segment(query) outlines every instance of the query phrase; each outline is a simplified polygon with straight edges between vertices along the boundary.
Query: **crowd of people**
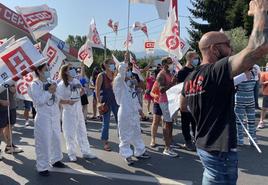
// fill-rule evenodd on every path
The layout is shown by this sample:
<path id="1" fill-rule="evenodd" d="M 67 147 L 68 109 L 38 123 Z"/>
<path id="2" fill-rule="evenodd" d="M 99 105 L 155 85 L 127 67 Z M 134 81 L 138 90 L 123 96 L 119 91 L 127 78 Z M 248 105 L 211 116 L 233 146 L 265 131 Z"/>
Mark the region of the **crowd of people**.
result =
<path id="1" fill-rule="evenodd" d="M 180 99 L 181 129 L 185 141 L 183 148 L 190 151 L 196 151 L 200 158 L 204 168 L 203 179 L 203 185 L 216 184 L 236 184 L 238 173 L 237 145 L 242 148 L 244 144 L 244 133 L 242 124 L 246 125 L 253 140 L 249 140 L 249 145 L 257 141 L 256 128 L 263 129 L 265 114 L 268 107 L 268 71 L 262 72 L 256 62 L 268 52 L 267 36 L 265 33 L 267 17 L 262 0 L 256 0 L 257 6 L 248 12 L 255 17 L 253 30 L 247 47 L 239 53 L 233 54 L 230 41 L 224 33 L 214 31 L 204 34 L 199 42 L 200 56 L 194 51 L 190 51 L 185 55 L 186 61 L 185 66 L 177 72 L 175 68 L 175 63 L 171 57 L 164 57 L 159 65 L 152 71 L 151 61 L 141 72 L 147 72 L 145 82 L 133 69 L 133 65 L 129 60 L 128 52 L 126 52 L 124 60 L 118 67 L 113 59 L 106 59 L 102 64 L 102 70 L 94 68 L 90 83 L 85 77 L 81 69 L 75 69 L 70 63 L 60 67 L 60 78 L 57 82 L 49 81 L 50 73 L 47 64 L 42 64 L 35 70 L 36 78 L 27 91 L 33 102 L 24 101 L 25 107 L 24 115 L 25 121 L 25 127 L 29 125 L 29 114 L 31 107 L 34 120 L 34 130 L 37 172 L 43 176 L 48 176 L 50 166 L 61 168 L 66 168 L 62 160 L 61 137 L 62 131 L 64 136 L 69 160 L 74 163 L 77 159 L 76 145 L 78 145 L 84 159 L 93 159 L 98 158 L 91 149 L 87 135 L 86 122 L 88 118 L 89 92 L 93 91 L 92 114 L 91 120 L 102 119 L 100 138 L 103 142 L 103 150 L 108 152 L 113 150 L 109 142 L 109 130 L 112 112 L 118 127 L 119 153 L 129 166 L 134 163 L 133 156 L 139 159 L 146 159 L 150 158 L 143 141 L 140 121 L 149 121 L 147 116 L 152 114 L 151 137 L 150 147 L 155 148 L 157 144 L 156 137 L 158 127 L 162 122 L 163 138 L 165 146 L 162 154 L 169 157 L 177 157 L 178 153 L 173 150 L 174 141 L 173 136 L 173 130 L 174 116 L 170 114 L 167 92 L 170 88 L 180 83 L 184 83 L 181 95 L 177 94 Z M 16 122 L 16 91 L 14 86 L 10 86 L 6 91 L 0 93 L 0 130 L 6 143 L 5 154 L 24 152 L 21 148 L 15 146 L 12 140 L 12 127 Z M 262 87 L 263 103 L 261 108 L 258 103 L 260 86 Z M 256 126 L 256 109 L 261 110 L 260 123 Z M 147 101 L 147 114 L 143 112 L 143 100 Z"/>

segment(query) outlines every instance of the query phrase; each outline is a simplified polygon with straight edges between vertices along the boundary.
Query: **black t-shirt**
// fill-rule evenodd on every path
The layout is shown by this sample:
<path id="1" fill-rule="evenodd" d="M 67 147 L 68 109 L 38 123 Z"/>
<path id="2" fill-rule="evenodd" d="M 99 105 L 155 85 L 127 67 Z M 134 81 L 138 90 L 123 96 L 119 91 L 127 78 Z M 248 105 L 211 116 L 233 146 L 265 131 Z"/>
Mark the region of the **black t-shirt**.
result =
<path id="1" fill-rule="evenodd" d="M 216 151 L 227 152 L 236 147 L 237 140 L 236 137 L 236 128 L 234 108 L 234 85 L 233 80 L 230 76 L 230 71 L 227 57 L 222 59 L 214 64 L 208 64 L 197 67 L 185 80 L 182 93 L 187 99 L 190 110 L 197 124 L 196 145 L 199 148 L 208 151 Z"/>
<path id="2" fill-rule="evenodd" d="M 178 83 L 184 82 L 186 78 L 194 69 L 193 67 L 191 68 L 185 66 L 179 71 L 178 72 L 176 76 L 177 80 L 177 84 Z"/>

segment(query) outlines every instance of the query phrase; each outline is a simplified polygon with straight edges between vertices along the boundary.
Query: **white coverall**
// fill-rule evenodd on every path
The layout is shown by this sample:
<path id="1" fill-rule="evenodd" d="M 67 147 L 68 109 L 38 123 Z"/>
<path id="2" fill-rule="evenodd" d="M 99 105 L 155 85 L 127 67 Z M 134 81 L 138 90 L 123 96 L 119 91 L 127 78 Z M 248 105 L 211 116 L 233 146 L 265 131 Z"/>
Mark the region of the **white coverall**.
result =
<path id="1" fill-rule="evenodd" d="M 119 147 L 119 153 L 123 158 L 127 158 L 133 155 L 133 152 L 129 145 L 134 145 L 134 156 L 138 156 L 142 155 L 145 151 L 145 146 L 141 136 L 140 120 L 139 111 L 141 107 L 134 89 L 129 87 L 125 81 L 126 72 L 127 66 L 124 62 L 119 65 L 119 71 L 114 81 L 113 89 L 115 96 L 116 101 L 119 106 L 118 115 L 118 122 L 119 138 L 120 142 Z"/>
<path id="2" fill-rule="evenodd" d="M 61 147 L 61 135 L 60 120 L 59 99 L 56 92 L 55 95 L 55 101 L 51 100 L 52 94 L 47 91 L 43 90 L 43 82 L 39 80 L 32 82 L 29 94 L 33 101 L 33 103 L 37 113 L 35 117 L 35 122 L 34 133 L 35 141 L 36 163 L 37 171 L 44 171 L 49 169 L 50 165 L 58 161 L 62 160 L 63 157 Z"/>
<path id="3" fill-rule="evenodd" d="M 87 132 L 85 124 L 84 116 L 82 111 L 82 107 L 80 98 L 80 94 L 79 95 L 79 99 L 77 99 L 77 102 L 72 105 L 66 104 L 62 104 L 62 115 L 63 131 L 66 142 L 66 146 L 69 157 L 72 158 L 76 157 L 76 148 L 77 144 L 79 145 L 81 152 L 83 155 L 87 155 L 91 154 L 89 142 L 87 136 Z M 66 87 L 62 80 L 58 86 L 58 93 L 61 99 L 64 100 L 70 100 L 73 95 L 72 94 L 70 86 Z M 80 84 L 80 81 L 74 78 L 71 82 L 68 83 L 72 84 Z M 80 92 L 78 89 L 78 93 L 81 93 Z"/>

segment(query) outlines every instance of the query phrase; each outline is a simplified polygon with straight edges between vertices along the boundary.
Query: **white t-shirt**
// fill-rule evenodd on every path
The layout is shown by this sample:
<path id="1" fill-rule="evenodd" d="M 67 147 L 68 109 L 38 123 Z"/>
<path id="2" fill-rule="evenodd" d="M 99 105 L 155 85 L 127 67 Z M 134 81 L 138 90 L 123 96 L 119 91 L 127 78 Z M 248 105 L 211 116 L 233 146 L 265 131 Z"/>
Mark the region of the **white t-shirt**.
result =
<path id="1" fill-rule="evenodd" d="M 259 80 L 259 76 L 261 72 L 260 68 L 256 63 L 253 67 L 252 71 L 253 71 L 255 77 L 255 81 L 258 81 Z"/>

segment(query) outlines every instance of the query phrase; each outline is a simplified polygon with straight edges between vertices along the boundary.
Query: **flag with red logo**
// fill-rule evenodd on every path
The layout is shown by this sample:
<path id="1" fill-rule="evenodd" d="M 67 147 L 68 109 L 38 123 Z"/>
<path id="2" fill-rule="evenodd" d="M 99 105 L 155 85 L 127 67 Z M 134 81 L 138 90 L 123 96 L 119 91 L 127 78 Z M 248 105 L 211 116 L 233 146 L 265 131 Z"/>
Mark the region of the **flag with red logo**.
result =
<path id="1" fill-rule="evenodd" d="M 138 75 L 139 79 L 142 81 L 144 81 L 144 79 L 142 75 L 139 67 L 136 60 L 134 58 L 130 52 L 130 61 L 132 64 L 133 65 L 132 72 Z"/>
<path id="2" fill-rule="evenodd" d="M 145 23 L 141 23 L 137 21 L 133 24 L 133 31 L 137 31 L 140 30 L 147 36 L 148 39 L 148 31 L 147 27 Z"/>
<path id="3" fill-rule="evenodd" d="M 24 38 L 19 39 L 12 44 L 7 47 L 3 50 L 0 51 L 0 92 L 4 91 L 6 87 L 10 87 L 9 86 L 14 84 L 21 78 L 30 72 L 31 72 L 36 69 L 36 67 L 46 62 L 47 60 L 43 55 L 39 53 L 32 43 L 27 37 L 22 37 Z"/>
<path id="4" fill-rule="evenodd" d="M 78 60 L 79 60 L 83 63 L 89 68 L 92 65 L 93 61 L 93 57 L 92 48 L 90 42 L 87 40 L 85 44 L 79 49 L 78 56 Z"/>
<path id="5" fill-rule="evenodd" d="M 116 68 L 118 68 L 120 64 L 119 60 L 112 54 L 112 57 L 116 65 Z"/>
<path id="6" fill-rule="evenodd" d="M 40 5 L 42 6 L 26 7 L 18 7 L 20 6 L 15 7 L 16 11 L 20 14 L 27 26 L 30 33 L 35 40 L 36 40 L 47 33 L 54 29 L 57 25 L 58 21 L 56 10 L 51 8 L 46 5 Z"/>
<path id="7" fill-rule="evenodd" d="M 160 19 L 167 19 L 168 15 L 169 8 L 171 1 L 169 0 L 130 0 L 131 3 L 141 3 L 150 4 L 154 4 L 156 8 Z"/>
<path id="8" fill-rule="evenodd" d="M 57 44 L 50 39 L 49 39 L 46 45 L 46 46 L 43 51 L 43 56 L 47 57 L 48 59 L 47 64 L 50 71 L 51 76 L 51 80 L 57 80 L 59 76 L 59 70 L 63 62 L 63 61 L 66 57 L 62 52 L 57 46 Z"/>
<path id="9" fill-rule="evenodd" d="M 5 38 L 4 39 L 0 39 L 0 46 L 5 42 L 8 40 Z"/>
<path id="10" fill-rule="evenodd" d="M 185 54 L 190 47 L 188 43 L 179 38 L 179 31 L 178 22 L 176 18 L 175 8 L 173 8 L 169 17 L 168 18 L 166 25 L 165 25 L 160 37 L 159 42 L 159 47 L 170 54 L 174 55 L 175 56 L 180 60 Z"/>
<path id="11" fill-rule="evenodd" d="M 91 45 L 91 47 L 101 48 L 105 48 L 104 47 L 101 41 L 98 31 L 97 32 L 96 24 L 94 19 L 91 20 L 93 21 L 91 21 L 88 35 L 88 39 Z"/>
<path id="12" fill-rule="evenodd" d="M 127 48 L 129 48 L 133 43 L 133 38 L 131 33 L 129 31 L 126 41 L 124 43 L 124 47 Z"/>
<path id="13" fill-rule="evenodd" d="M 119 24 L 118 20 L 117 22 L 113 22 L 113 21 L 114 20 L 110 19 L 109 18 L 107 26 L 108 25 L 111 29 L 112 27 L 113 33 L 114 31 L 117 36 Z"/>
<path id="14" fill-rule="evenodd" d="M 19 99 L 23 100 L 32 101 L 32 100 L 28 93 L 28 90 L 31 84 L 35 78 L 35 76 L 34 72 L 31 72 L 27 74 L 21 79 L 16 82 L 16 97 Z"/>

